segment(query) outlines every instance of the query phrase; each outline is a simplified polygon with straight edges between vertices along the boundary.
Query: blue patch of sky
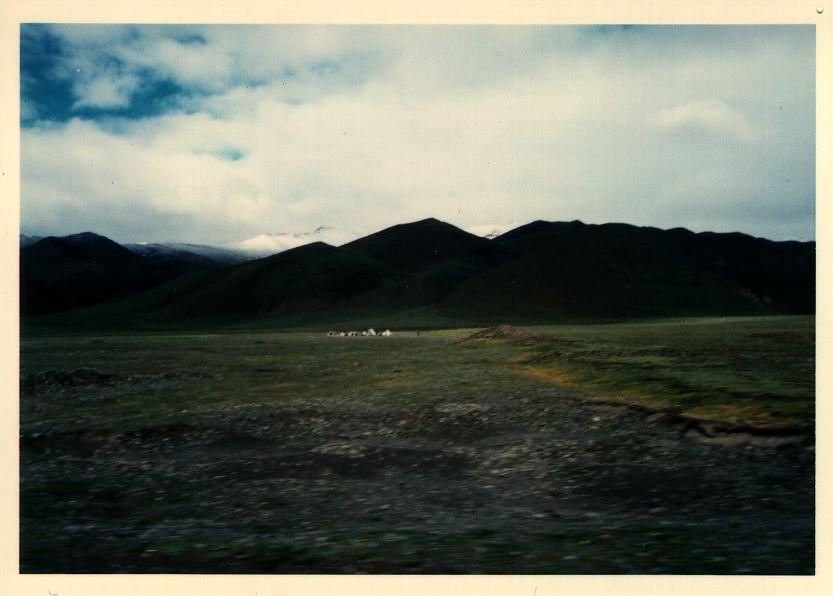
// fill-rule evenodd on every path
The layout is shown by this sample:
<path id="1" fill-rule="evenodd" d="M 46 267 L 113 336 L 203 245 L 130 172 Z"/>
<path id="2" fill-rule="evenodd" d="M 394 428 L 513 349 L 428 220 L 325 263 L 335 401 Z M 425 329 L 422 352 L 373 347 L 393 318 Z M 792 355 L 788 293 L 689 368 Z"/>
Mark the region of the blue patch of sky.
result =
<path id="1" fill-rule="evenodd" d="M 152 69 L 134 69 L 115 55 L 95 56 L 97 70 L 115 75 L 129 74 L 138 78 L 139 84 L 131 92 L 126 105 L 95 106 L 78 101 L 75 70 L 66 66 L 73 61 L 73 48 L 48 24 L 22 24 L 21 29 L 21 116 L 20 123 L 23 128 L 64 123 L 74 118 L 102 121 L 115 118 L 137 120 L 175 111 L 190 113 L 205 110 L 201 100 L 212 91 L 182 85 L 173 78 L 160 76 L 159 72 Z M 354 51 L 335 58 L 325 58 L 310 64 L 289 66 L 276 77 L 287 82 L 300 83 L 301 87 L 293 85 L 281 99 L 292 105 L 307 103 L 347 88 L 362 85 L 371 77 L 391 64 L 392 59 L 376 52 Z M 137 41 L 149 33 L 162 33 L 181 44 L 201 46 L 209 44 L 208 39 L 200 30 L 189 27 L 165 26 L 134 26 L 122 26 L 118 32 L 122 44 Z M 271 77 L 254 77 L 242 67 L 226 82 L 229 87 L 257 88 L 276 80 Z M 316 83 L 310 88 L 310 76 Z"/>
<path id="2" fill-rule="evenodd" d="M 37 24 L 23 24 L 21 28 L 20 76 L 21 82 L 21 104 L 28 108 L 21 111 L 20 125 L 25 128 L 48 122 L 53 123 L 64 123 L 73 118 L 96 120 L 116 117 L 134 120 L 146 118 L 178 110 L 189 112 L 188 105 L 193 105 L 197 92 L 183 86 L 168 78 L 161 78 L 153 69 L 139 69 L 134 73 L 141 81 L 125 106 L 100 107 L 76 104 L 77 98 L 73 91 L 72 73 L 67 73 L 64 64 L 68 57 L 61 38 L 50 32 L 48 26 Z M 101 65 L 118 72 L 124 69 L 124 63 L 115 56 L 100 57 Z M 186 43 L 206 43 L 201 36 L 192 35 L 184 39 Z"/>
<path id="3" fill-rule="evenodd" d="M 34 113 L 22 114 L 21 125 L 33 124 L 37 119 L 47 115 L 49 120 L 65 121 L 69 118 L 74 98 L 71 86 L 71 82 L 58 76 L 57 66 L 64 57 L 64 51 L 60 39 L 50 33 L 44 26 L 36 24 L 23 24 L 21 28 L 20 57 L 21 81 L 21 103 L 26 103 Z"/>

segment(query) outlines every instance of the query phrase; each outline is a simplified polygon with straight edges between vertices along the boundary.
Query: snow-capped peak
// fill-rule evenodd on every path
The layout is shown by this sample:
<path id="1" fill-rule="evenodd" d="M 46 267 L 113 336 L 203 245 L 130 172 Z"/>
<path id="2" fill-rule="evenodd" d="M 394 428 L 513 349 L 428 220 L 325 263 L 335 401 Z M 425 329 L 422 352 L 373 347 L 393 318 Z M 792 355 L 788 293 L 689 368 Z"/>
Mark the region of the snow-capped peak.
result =
<path id="1" fill-rule="evenodd" d="M 323 242 L 335 246 L 340 246 L 358 238 L 358 234 L 349 230 L 321 226 L 312 232 L 298 233 L 285 233 L 271 234 L 265 233 L 242 241 L 225 244 L 227 248 L 238 250 L 254 256 L 266 256 L 315 242 Z"/>
<path id="2" fill-rule="evenodd" d="M 474 235 L 484 237 L 488 239 L 492 239 L 516 228 L 522 224 L 515 222 L 510 223 L 500 224 L 488 224 L 470 227 L 466 228 L 466 231 Z"/>

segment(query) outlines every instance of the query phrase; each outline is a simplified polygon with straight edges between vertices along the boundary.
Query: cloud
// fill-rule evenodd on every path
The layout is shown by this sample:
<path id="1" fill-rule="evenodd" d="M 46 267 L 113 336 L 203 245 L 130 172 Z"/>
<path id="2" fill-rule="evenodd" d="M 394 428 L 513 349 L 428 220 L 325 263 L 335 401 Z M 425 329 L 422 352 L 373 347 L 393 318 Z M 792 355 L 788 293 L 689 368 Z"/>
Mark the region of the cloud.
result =
<path id="1" fill-rule="evenodd" d="M 420 27 L 64 26 L 26 31 L 22 49 L 58 46 L 36 69 L 34 59 L 25 60 L 21 77 L 34 80 L 22 97 L 22 219 L 30 233 L 68 233 L 82 229 L 122 235 L 121 240 L 233 241 L 267 232 L 303 232 L 326 224 L 370 233 L 389 225 L 434 216 L 464 227 L 535 219 L 609 221 L 722 230 L 738 229 L 772 237 L 814 235 L 814 76 L 812 28 L 793 27 Z M 66 87 L 43 85 L 55 79 Z"/>
<path id="2" fill-rule="evenodd" d="M 107 109 L 112 108 L 123 108 L 129 106 L 131 97 L 140 84 L 137 77 L 131 74 L 122 74 L 115 72 L 97 72 L 92 77 L 78 76 L 79 80 L 74 86 L 75 93 L 78 98 L 73 104 L 73 108 L 88 107 Z M 79 76 L 82 70 L 78 69 Z"/>
<path id="3" fill-rule="evenodd" d="M 84 25 L 65 24 L 61 25 L 23 25 L 21 31 L 24 60 L 23 76 L 33 75 L 32 61 L 49 58 L 49 67 L 38 72 L 43 82 L 68 87 L 74 99 L 71 112 L 62 114 L 67 119 L 73 115 L 95 116 L 95 112 L 80 114 L 79 108 L 120 109 L 121 117 L 146 117 L 148 109 L 140 103 L 164 100 L 161 112 L 183 109 L 200 110 L 200 102 L 233 89 L 250 89 L 281 80 L 281 97 L 292 103 L 311 101 L 361 83 L 389 60 L 385 48 L 361 38 L 365 27 L 332 27 L 286 26 L 280 28 L 257 26 L 186 26 Z M 48 118 L 55 115 L 44 111 L 41 116 Z"/>
<path id="4" fill-rule="evenodd" d="M 756 139 L 763 132 L 760 127 L 756 128 L 751 125 L 744 114 L 719 101 L 698 100 L 679 104 L 670 109 L 663 109 L 657 117 L 657 122 L 660 127 L 666 129 L 678 130 L 687 134 L 704 132 L 732 137 L 741 141 L 750 142 Z"/>

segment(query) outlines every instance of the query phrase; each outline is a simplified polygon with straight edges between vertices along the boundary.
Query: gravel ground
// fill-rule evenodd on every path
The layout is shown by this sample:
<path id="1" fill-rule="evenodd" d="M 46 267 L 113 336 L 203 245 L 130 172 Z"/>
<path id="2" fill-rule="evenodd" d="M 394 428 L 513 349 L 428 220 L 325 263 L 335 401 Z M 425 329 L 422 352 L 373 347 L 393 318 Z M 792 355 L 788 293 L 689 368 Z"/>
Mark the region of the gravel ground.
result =
<path id="1" fill-rule="evenodd" d="M 349 396 L 236 407 L 195 416 L 188 423 L 142 428 L 122 433 L 94 431 L 61 432 L 30 425 L 21 431 L 21 573 L 250 573 L 775 574 L 813 574 L 815 554 L 815 457 L 813 436 L 759 436 L 697 427 L 666 415 L 575 400 L 549 387 L 539 391 L 499 392 L 488 395 L 450 395 L 432 404 L 412 405 Z M 21 407 L 31 407 L 44 380 L 28 379 Z"/>

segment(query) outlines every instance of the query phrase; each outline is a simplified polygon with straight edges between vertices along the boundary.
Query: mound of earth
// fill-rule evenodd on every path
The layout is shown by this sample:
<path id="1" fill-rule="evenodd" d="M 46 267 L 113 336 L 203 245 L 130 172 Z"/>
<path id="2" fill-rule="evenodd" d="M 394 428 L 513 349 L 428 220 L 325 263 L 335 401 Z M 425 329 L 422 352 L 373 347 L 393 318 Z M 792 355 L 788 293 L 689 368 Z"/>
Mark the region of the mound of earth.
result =
<path id="1" fill-rule="evenodd" d="M 500 325 L 480 330 L 459 343 L 464 344 L 490 340 L 528 340 L 535 339 L 535 336 L 517 327 L 509 325 Z"/>

